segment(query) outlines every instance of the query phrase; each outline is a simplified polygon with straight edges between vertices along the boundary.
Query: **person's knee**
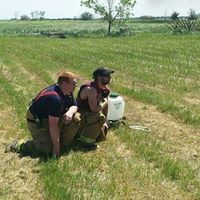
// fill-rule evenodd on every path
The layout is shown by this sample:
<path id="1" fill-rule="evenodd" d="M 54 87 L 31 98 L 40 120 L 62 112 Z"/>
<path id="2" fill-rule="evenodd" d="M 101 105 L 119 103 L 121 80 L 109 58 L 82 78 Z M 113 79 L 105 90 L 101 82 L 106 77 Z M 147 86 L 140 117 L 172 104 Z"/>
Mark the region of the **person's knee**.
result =
<path id="1" fill-rule="evenodd" d="M 72 122 L 73 123 L 80 124 L 81 119 L 80 115 L 81 117 L 80 113 L 77 112 L 73 117 Z"/>
<path id="2" fill-rule="evenodd" d="M 108 110 L 108 102 L 106 102 L 103 107 L 102 109 L 102 113 L 106 116 L 107 116 Z"/>
<path id="3" fill-rule="evenodd" d="M 100 113 L 99 117 L 98 124 L 102 125 L 106 122 L 106 118 L 104 114 Z"/>

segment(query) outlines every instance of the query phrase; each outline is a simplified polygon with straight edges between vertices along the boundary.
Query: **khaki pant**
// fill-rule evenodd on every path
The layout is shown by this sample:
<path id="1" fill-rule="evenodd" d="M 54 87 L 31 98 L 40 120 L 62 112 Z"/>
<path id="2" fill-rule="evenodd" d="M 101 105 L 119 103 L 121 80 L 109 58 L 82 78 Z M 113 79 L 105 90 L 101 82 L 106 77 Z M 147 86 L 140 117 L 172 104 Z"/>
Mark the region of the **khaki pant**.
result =
<path id="1" fill-rule="evenodd" d="M 52 154 L 53 150 L 53 147 L 50 135 L 48 119 L 44 119 L 41 121 L 42 127 L 41 125 L 31 121 L 27 121 L 27 126 L 31 134 L 32 138 L 33 139 L 22 144 L 21 143 L 20 149 L 21 153 L 28 154 L 28 155 L 33 154 L 40 154 Z M 73 118 L 71 123 L 66 125 L 62 123 L 62 119 L 61 118 L 59 124 L 60 134 L 61 132 L 60 138 L 61 148 L 63 148 L 70 144 L 73 140 L 79 128 L 80 122 L 80 114 L 76 113 Z M 28 109 L 27 114 L 27 119 L 31 120 L 35 119 Z"/>
<path id="2" fill-rule="evenodd" d="M 105 115 L 100 112 L 99 113 L 89 112 L 81 112 L 81 122 L 79 134 L 80 134 L 80 139 L 84 142 L 89 143 L 93 143 L 97 141 L 97 138 L 101 138 L 101 141 L 103 136 L 100 135 L 103 134 L 104 134 L 102 130 L 103 124 L 105 123 L 106 119 Z"/>

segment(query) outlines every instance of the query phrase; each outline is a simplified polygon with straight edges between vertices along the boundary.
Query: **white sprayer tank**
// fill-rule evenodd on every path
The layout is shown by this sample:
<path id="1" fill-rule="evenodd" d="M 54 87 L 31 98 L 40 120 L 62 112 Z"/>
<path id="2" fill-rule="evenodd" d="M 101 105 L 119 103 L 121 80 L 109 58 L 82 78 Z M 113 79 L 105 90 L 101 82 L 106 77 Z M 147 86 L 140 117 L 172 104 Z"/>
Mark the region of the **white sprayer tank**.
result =
<path id="1" fill-rule="evenodd" d="M 122 119 L 123 115 L 124 115 L 125 103 L 122 97 L 117 94 L 113 93 L 111 93 L 108 97 L 108 111 L 107 120 L 112 121 L 117 121 L 121 119 Z"/>

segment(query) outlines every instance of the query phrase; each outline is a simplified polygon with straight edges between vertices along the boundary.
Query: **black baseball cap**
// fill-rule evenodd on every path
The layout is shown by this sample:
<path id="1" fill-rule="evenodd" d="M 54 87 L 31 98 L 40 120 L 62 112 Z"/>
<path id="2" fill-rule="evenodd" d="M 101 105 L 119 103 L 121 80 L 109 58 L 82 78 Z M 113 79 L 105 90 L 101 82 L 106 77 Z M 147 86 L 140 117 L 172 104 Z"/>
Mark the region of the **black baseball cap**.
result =
<path id="1" fill-rule="evenodd" d="M 105 67 L 100 67 L 96 69 L 93 73 L 93 78 L 99 76 L 108 76 L 106 77 L 110 76 L 110 74 L 114 73 L 114 70 L 111 70 Z"/>

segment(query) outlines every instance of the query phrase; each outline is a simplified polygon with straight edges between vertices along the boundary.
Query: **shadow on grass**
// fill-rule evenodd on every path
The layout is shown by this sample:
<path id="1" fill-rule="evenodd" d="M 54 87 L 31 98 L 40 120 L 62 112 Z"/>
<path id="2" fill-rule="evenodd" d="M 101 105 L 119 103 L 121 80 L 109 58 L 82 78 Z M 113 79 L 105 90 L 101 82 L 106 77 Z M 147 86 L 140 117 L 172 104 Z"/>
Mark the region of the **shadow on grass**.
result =
<path id="1" fill-rule="evenodd" d="M 81 152 L 85 153 L 89 152 L 94 151 L 99 148 L 99 145 L 97 144 L 93 144 L 89 145 L 86 143 L 84 143 L 77 138 L 71 143 L 71 144 L 61 149 L 61 156 L 67 156 L 69 155 L 71 151 L 76 152 Z M 26 151 L 26 153 L 22 153 L 22 151 L 19 155 L 19 158 L 28 157 L 30 157 L 34 159 L 38 159 L 39 157 L 39 163 L 42 162 L 47 162 L 50 160 L 56 160 L 60 158 L 56 158 L 54 155 L 50 154 L 40 154 Z M 110 131 L 114 131 L 118 129 L 120 127 L 126 125 L 120 121 L 110 124 L 109 125 L 109 129 Z M 100 140 L 95 143 L 99 143 L 103 141 L 105 139 L 100 139 Z"/>
<path id="2" fill-rule="evenodd" d="M 76 152 L 81 152 L 79 151 L 86 153 L 91 151 L 95 151 L 97 147 L 96 148 L 92 147 L 86 147 L 82 145 L 80 141 L 76 140 L 74 140 L 71 144 L 66 147 L 61 149 L 61 156 L 65 156 L 69 155 L 71 151 Z M 39 163 L 42 162 L 48 162 L 50 160 L 56 160 L 60 158 L 57 158 L 51 154 L 39 154 L 31 153 L 23 154 L 25 153 L 20 153 L 19 156 L 20 159 L 24 157 L 30 157 L 34 159 L 38 159 L 39 157 Z"/>

